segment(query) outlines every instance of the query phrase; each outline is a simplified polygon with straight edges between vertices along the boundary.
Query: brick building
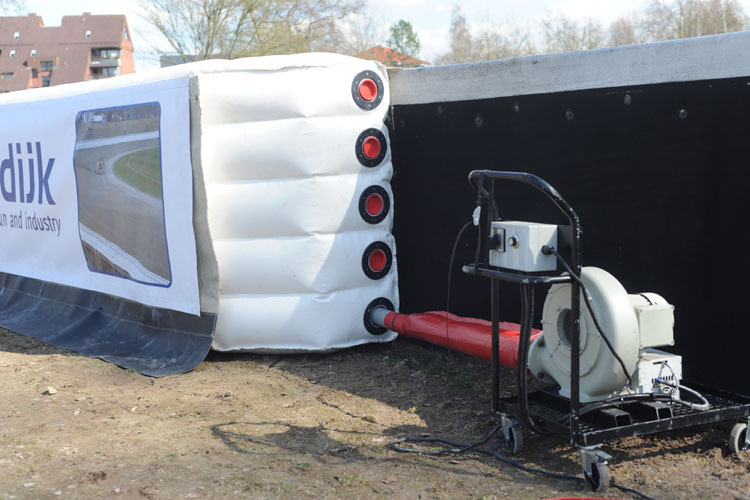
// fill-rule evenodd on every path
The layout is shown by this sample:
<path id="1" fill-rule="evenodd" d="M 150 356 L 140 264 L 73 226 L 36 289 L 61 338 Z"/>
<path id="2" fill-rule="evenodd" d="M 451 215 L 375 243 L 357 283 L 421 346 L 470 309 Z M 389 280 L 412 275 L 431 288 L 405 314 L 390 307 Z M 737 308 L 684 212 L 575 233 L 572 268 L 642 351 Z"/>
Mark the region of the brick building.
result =
<path id="1" fill-rule="evenodd" d="M 133 47 L 125 15 L 93 15 L 85 13 L 80 16 L 64 16 L 60 26 L 45 27 L 41 17 L 34 14 L 18 17 L 0 17 L 0 93 L 31 88 L 51 86 L 113 76 L 134 72 Z"/>

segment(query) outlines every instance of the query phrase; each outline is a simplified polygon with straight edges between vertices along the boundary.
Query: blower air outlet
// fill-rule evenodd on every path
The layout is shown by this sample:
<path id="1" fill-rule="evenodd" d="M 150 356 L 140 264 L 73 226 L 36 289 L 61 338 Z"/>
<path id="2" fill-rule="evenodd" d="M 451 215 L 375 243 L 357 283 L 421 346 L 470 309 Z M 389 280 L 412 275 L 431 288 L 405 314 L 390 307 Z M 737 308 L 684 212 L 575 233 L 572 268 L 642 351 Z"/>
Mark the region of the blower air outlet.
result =
<path id="1" fill-rule="evenodd" d="M 371 185 L 364 190 L 360 196 L 359 201 L 359 212 L 363 220 L 370 224 L 377 224 L 383 221 L 388 215 L 390 207 L 390 198 L 385 188 L 379 185 Z"/>
<path id="2" fill-rule="evenodd" d="M 366 70 L 359 73 L 353 78 L 351 90 L 352 96 L 356 104 L 361 108 L 368 111 L 377 107 L 382 101 L 384 93 L 384 86 L 381 78 L 373 71 Z"/>
<path id="3" fill-rule="evenodd" d="M 393 303 L 388 299 L 384 297 L 379 297 L 370 302 L 366 308 L 363 317 L 363 323 L 366 330 L 373 335 L 381 335 L 388 330 L 384 327 L 373 324 L 372 319 L 372 314 L 375 309 L 380 308 L 384 308 L 391 312 L 395 310 Z"/>

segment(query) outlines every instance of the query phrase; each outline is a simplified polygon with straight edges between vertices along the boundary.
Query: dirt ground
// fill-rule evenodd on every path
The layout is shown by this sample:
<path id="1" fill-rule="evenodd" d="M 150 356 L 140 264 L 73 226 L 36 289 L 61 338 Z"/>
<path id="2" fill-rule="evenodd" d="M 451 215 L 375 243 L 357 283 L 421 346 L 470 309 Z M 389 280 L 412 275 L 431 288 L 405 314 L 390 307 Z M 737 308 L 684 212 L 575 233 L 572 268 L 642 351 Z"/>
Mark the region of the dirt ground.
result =
<path id="1" fill-rule="evenodd" d="M 497 424 L 490 411 L 489 364 L 441 349 L 400 339 L 391 344 L 362 347 L 328 355 L 267 356 L 213 353 L 191 373 L 155 379 L 0 329 L 0 498 L 85 498 L 100 497 L 145 499 L 188 498 L 485 498 L 535 499 L 564 496 L 594 496 L 587 485 L 519 471 L 490 457 L 468 453 L 436 457 L 399 453 L 388 448 L 386 443 L 401 436 L 439 436 L 466 442 L 480 438 Z M 604 448 L 615 457 L 610 470 L 615 481 L 661 499 L 750 499 L 750 455 L 730 456 L 726 443 L 731 425 L 718 425 L 710 428 L 623 440 Z M 578 455 L 562 438 L 526 435 L 526 446 L 517 459 L 527 465 L 580 475 Z M 633 498 L 613 488 L 602 496 Z"/>

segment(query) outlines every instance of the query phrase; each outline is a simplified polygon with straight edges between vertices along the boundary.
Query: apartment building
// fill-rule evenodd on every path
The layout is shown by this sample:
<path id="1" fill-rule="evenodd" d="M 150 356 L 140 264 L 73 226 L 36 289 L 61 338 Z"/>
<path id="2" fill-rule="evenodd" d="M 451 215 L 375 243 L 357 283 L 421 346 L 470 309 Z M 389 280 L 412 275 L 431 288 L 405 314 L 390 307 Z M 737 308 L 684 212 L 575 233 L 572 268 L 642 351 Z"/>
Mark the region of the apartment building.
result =
<path id="1" fill-rule="evenodd" d="M 78 16 L 63 16 L 60 26 L 45 26 L 41 17 L 34 14 L 16 17 L 0 17 L 0 93 L 31 88 L 52 86 L 114 76 L 134 72 L 133 47 L 125 15 L 93 15 L 85 13 Z"/>

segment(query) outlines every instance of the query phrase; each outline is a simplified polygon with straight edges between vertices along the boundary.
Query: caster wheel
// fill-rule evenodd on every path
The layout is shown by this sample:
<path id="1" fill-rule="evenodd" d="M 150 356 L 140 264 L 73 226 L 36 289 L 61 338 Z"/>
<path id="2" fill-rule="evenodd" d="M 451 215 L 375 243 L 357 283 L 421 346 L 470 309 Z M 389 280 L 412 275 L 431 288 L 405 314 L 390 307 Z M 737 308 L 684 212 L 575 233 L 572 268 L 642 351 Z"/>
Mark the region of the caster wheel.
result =
<path id="1" fill-rule="evenodd" d="M 730 433 L 729 442 L 729 449 L 732 454 L 737 454 L 748 449 L 746 442 L 747 424 L 743 423 L 737 423 L 732 429 Z"/>
<path id="2" fill-rule="evenodd" d="M 521 426 L 512 426 L 509 430 L 509 436 L 505 439 L 505 443 L 509 451 L 512 455 L 516 455 L 520 453 L 523 447 L 523 434 Z"/>
<path id="3" fill-rule="evenodd" d="M 595 463 L 591 463 L 591 473 L 587 475 L 587 479 L 591 485 L 593 491 L 600 492 L 607 490 L 610 483 L 610 476 L 608 464 Z"/>

